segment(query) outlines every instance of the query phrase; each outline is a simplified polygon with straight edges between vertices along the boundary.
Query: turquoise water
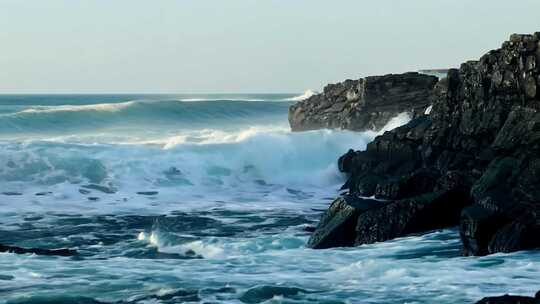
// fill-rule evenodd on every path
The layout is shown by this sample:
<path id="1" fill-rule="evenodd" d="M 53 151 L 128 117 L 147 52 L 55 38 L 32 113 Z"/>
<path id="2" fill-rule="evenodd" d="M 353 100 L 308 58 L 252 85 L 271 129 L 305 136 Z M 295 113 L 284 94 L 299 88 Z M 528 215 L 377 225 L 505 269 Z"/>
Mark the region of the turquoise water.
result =
<path id="1" fill-rule="evenodd" d="M 460 257 L 456 230 L 446 230 L 355 248 L 312 250 L 303 247 L 309 235 L 303 229 L 308 225 L 314 225 L 345 179 L 336 169 L 336 158 L 350 148 L 361 149 L 377 134 L 325 130 L 291 134 L 287 121 L 287 108 L 301 97 L 290 94 L 220 95 L 0 95 L 0 239 L 0 243 L 27 247 L 76 248 L 80 254 L 76 257 L 49 257 L 30 255 L 0 254 L 0 303 L 393 303 L 468 303 L 487 295 L 506 293 L 531 294 L 538 289 L 540 253 L 536 251 L 471 258 Z M 408 120 L 400 115 L 391 125 L 400 125 Z"/>

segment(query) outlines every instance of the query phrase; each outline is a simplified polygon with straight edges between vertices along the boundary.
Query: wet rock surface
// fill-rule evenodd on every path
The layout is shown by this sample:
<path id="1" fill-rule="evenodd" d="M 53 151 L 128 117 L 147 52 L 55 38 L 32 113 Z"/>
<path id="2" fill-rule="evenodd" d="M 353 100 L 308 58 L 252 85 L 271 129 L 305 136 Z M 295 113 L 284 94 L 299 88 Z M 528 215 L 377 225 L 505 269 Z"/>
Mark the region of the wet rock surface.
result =
<path id="1" fill-rule="evenodd" d="M 540 291 L 536 293 L 535 297 L 520 296 L 512 295 L 508 295 L 493 297 L 487 297 L 475 303 L 477 304 L 540 304 Z"/>
<path id="2" fill-rule="evenodd" d="M 433 90 L 433 106 L 429 115 L 420 115 L 406 125 L 384 133 L 368 145 L 366 151 L 349 151 L 338 160 L 339 169 L 350 176 L 344 187 L 351 197 L 374 197 L 391 201 L 383 208 L 359 214 L 355 231 L 350 233 L 356 235 L 354 246 L 436 229 L 459 225 L 464 255 L 480 255 L 536 248 L 540 247 L 540 141 L 540 67 L 537 63 L 540 59 L 540 32 L 532 35 L 514 35 L 498 49 L 489 52 L 477 61 L 466 62 L 458 69 L 449 69 L 447 77 L 439 82 Z M 334 246 L 351 246 L 348 240 Z M 439 194 L 445 197 L 436 199 Z"/>
<path id="3" fill-rule="evenodd" d="M 366 199 L 358 199 L 345 196 L 336 199 L 322 217 L 319 223 L 307 244 L 308 248 L 321 249 L 335 247 L 352 246 L 357 236 L 355 229 L 360 215 L 365 212 L 383 207 L 387 203 L 374 200 Z"/>
<path id="4" fill-rule="evenodd" d="M 327 85 L 321 94 L 317 94 L 290 107 L 289 112 L 289 120 L 292 131 L 302 131 L 325 128 L 336 128 L 360 131 L 365 130 L 379 130 L 390 121 L 390 119 L 403 112 L 409 112 L 413 118 L 423 113 L 430 104 L 431 91 L 437 82 L 438 77 L 413 72 L 401 74 L 392 74 L 381 76 L 374 76 L 353 80 L 347 80 L 341 83 Z"/>

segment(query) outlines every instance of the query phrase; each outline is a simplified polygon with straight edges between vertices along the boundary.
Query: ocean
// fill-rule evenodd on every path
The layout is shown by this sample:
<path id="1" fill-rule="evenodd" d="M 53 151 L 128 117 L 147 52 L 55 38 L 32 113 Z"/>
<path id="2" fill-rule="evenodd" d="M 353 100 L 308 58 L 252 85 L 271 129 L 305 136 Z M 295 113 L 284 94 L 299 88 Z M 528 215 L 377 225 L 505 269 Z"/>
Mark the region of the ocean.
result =
<path id="1" fill-rule="evenodd" d="M 28 247 L 76 249 L 79 253 L 75 258 L 0 253 L 0 303 L 456 303 L 473 303 L 484 296 L 511 293 L 530 295 L 538 290 L 540 252 L 534 251 L 478 257 L 461 257 L 458 229 L 449 229 L 353 248 L 315 250 L 304 248 L 310 233 L 305 228 L 316 224 L 321 214 L 336 196 L 346 177 L 337 170 L 337 158 L 349 149 L 362 149 L 379 133 L 326 130 L 291 133 L 287 121 L 288 106 L 307 96 L 287 94 L 104 95 L 0 95 L 0 244 Z M 390 129 L 408 122 L 408 115 L 402 114 L 393 119 L 384 129 Z"/>

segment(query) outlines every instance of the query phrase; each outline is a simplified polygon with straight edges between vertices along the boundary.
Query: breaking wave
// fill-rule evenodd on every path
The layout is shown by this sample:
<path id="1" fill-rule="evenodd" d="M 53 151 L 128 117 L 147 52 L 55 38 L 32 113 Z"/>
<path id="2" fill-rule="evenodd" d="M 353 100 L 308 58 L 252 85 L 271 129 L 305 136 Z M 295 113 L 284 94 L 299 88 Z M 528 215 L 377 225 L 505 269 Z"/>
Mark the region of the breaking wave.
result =
<path id="1" fill-rule="evenodd" d="M 0 137 L 7 137 L 19 134 L 26 134 L 38 137 L 44 134 L 63 134 L 95 133 L 105 130 L 110 134 L 110 128 L 114 128 L 115 133 L 125 130 L 123 133 L 135 134 L 142 131 L 153 130 L 164 132 L 178 130 L 212 128 L 226 128 L 231 126 L 244 125 L 271 124 L 281 120 L 290 103 L 284 102 L 266 102 L 232 101 L 227 100 L 217 101 L 184 102 L 176 100 L 161 100 L 159 101 L 129 101 L 125 102 L 83 105 L 31 106 L 12 113 L 0 114 Z"/>
<path id="2" fill-rule="evenodd" d="M 174 303 L 178 302 L 239 303 L 362 303 L 467 303 L 503 291 L 519 294 L 532 294 L 539 280 L 539 252 L 522 252 L 475 258 L 460 258 L 460 242 L 457 230 L 447 230 L 352 248 L 313 250 L 304 247 L 308 236 L 305 228 L 316 224 L 322 210 L 327 208 L 345 178 L 337 169 L 336 159 L 350 148 L 361 149 L 378 134 L 408 122 L 408 114 L 399 114 L 379 132 L 351 132 L 339 130 L 321 130 L 297 133 L 290 132 L 287 121 L 288 105 L 311 95 L 307 93 L 302 96 L 282 95 L 266 99 L 259 96 L 220 96 L 190 96 L 150 99 L 143 96 L 0 96 L 0 243 L 49 248 L 75 248 L 81 254 L 77 258 L 32 256 L 3 253 L 0 262 L 3 303 Z"/>
<path id="3" fill-rule="evenodd" d="M 95 184 L 112 190 L 101 190 L 91 187 L 92 196 L 120 199 L 131 197 L 134 205 L 121 204 L 121 208 L 125 209 L 141 207 L 137 202 L 142 199 L 146 202 L 145 196 L 136 195 L 140 192 L 155 192 L 162 200 L 199 202 L 202 198 L 207 201 L 217 200 L 239 202 L 241 196 L 248 202 L 302 200 L 309 198 L 325 196 L 334 192 L 343 179 L 336 166 L 336 159 L 350 148 L 362 149 L 375 134 L 360 134 L 351 132 L 323 130 L 300 133 L 292 133 L 287 130 L 277 128 L 273 130 L 252 128 L 242 131 L 228 133 L 218 130 L 209 130 L 197 135 L 187 135 L 129 144 L 104 144 L 92 145 L 64 142 L 40 141 L 0 145 L 0 183 L 5 191 L 20 193 L 25 197 L 34 197 L 35 193 L 54 190 L 57 199 L 64 198 L 68 201 L 81 196 L 78 192 L 87 193 L 81 186 Z"/>
<path id="4" fill-rule="evenodd" d="M 115 103 L 92 104 L 88 105 L 64 105 L 51 107 L 49 106 L 41 106 L 29 108 L 9 115 L 14 116 L 26 114 L 31 113 L 44 113 L 67 112 L 92 111 L 118 111 L 129 107 L 135 104 L 135 101 L 127 101 L 129 102 Z"/>
<path id="5" fill-rule="evenodd" d="M 302 101 L 307 99 L 316 94 L 319 94 L 316 92 L 311 90 L 307 90 L 301 95 L 297 96 L 286 99 L 286 100 L 291 101 Z"/>

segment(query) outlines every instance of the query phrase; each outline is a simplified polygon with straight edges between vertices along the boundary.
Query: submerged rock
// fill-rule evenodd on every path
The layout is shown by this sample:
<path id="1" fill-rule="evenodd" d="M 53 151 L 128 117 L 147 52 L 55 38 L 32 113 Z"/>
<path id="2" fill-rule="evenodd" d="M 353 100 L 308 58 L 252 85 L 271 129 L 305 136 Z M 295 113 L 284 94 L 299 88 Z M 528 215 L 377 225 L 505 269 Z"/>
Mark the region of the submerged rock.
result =
<path id="1" fill-rule="evenodd" d="M 29 295 L 19 299 L 5 302 L 8 304 L 113 304 L 109 302 L 103 302 L 89 297 L 81 296 L 59 295 L 43 295 L 45 296 L 37 295 Z M 119 302 L 113 302 L 115 304 L 119 304 Z"/>
<path id="2" fill-rule="evenodd" d="M 156 195 L 160 192 L 156 191 L 138 191 L 140 192 L 135 192 L 139 195 L 151 196 Z"/>
<path id="3" fill-rule="evenodd" d="M 402 127 L 386 132 L 367 145 L 366 151 L 349 151 L 338 160 L 338 168 L 350 177 L 341 189 L 348 189 L 351 197 L 371 196 L 392 201 L 383 208 L 367 211 L 358 216 L 358 224 L 353 232 L 349 226 L 332 241 L 330 236 L 326 243 L 335 246 L 350 245 L 350 238 L 343 237 L 357 234 L 355 244 L 382 241 L 412 233 L 418 233 L 459 224 L 464 255 L 481 255 L 527 249 L 540 248 L 540 143 L 540 65 L 535 64 L 540 58 L 540 32 L 533 35 L 514 35 L 499 49 L 491 51 L 477 61 L 466 62 L 458 69 L 449 70 L 446 78 L 440 81 L 433 90 L 433 105 L 429 115 L 421 115 Z M 349 213 L 329 211 L 336 207 L 332 205 L 326 215 L 342 219 L 344 215 L 352 217 Z M 343 225 L 336 225 L 336 229 L 343 229 Z M 330 230 L 325 235 L 333 235 Z"/>
<path id="4" fill-rule="evenodd" d="M 117 191 L 118 190 L 111 186 L 106 186 L 95 184 L 90 184 L 86 185 L 83 185 L 82 188 L 100 191 L 101 192 L 108 194 L 113 194 L 117 192 Z M 83 194 L 86 194 L 82 192 L 80 192 Z M 80 189 L 82 190 L 84 189 Z"/>
<path id="5" fill-rule="evenodd" d="M 91 192 L 90 190 L 82 189 L 77 190 L 80 191 L 78 192 L 84 195 L 90 194 Z"/>
<path id="6" fill-rule="evenodd" d="M 325 128 L 336 128 L 354 130 L 379 130 L 388 123 L 390 119 L 405 111 L 415 117 L 423 113 L 430 104 L 431 91 L 437 82 L 437 77 L 413 72 L 408 73 L 366 77 L 358 80 L 347 80 L 341 83 L 327 85 L 321 94 L 317 94 L 290 107 L 289 112 L 289 120 L 292 131 L 301 131 Z"/>
<path id="7" fill-rule="evenodd" d="M 23 248 L 21 247 L 4 245 L 0 244 L 0 252 L 6 252 L 18 254 L 34 254 L 38 255 L 57 256 L 73 256 L 77 254 L 77 250 L 67 249 L 53 249 L 31 248 Z"/>
<path id="8" fill-rule="evenodd" d="M 478 304 L 540 304 L 540 290 L 533 299 L 533 297 L 520 296 L 510 295 L 507 294 L 502 296 L 494 297 L 487 297 L 475 303 Z"/>
<path id="9" fill-rule="evenodd" d="M 23 194 L 20 192 L 14 192 L 8 191 L 6 192 L 2 192 L 3 195 L 10 196 L 20 196 Z"/>
<path id="10" fill-rule="evenodd" d="M 39 192 L 34 194 L 37 196 L 45 196 L 50 195 L 53 193 L 49 191 L 43 191 L 45 192 Z"/>
<path id="11" fill-rule="evenodd" d="M 307 293 L 307 291 L 302 289 L 293 287 L 275 286 L 269 286 L 265 285 L 255 287 L 248 290 L 240 297 L 240 301 L 244 303 L 261 303 L 271 299 L 276 296 L 280 296 L 287 297 L 295 296 L 302 293 Z"/>

